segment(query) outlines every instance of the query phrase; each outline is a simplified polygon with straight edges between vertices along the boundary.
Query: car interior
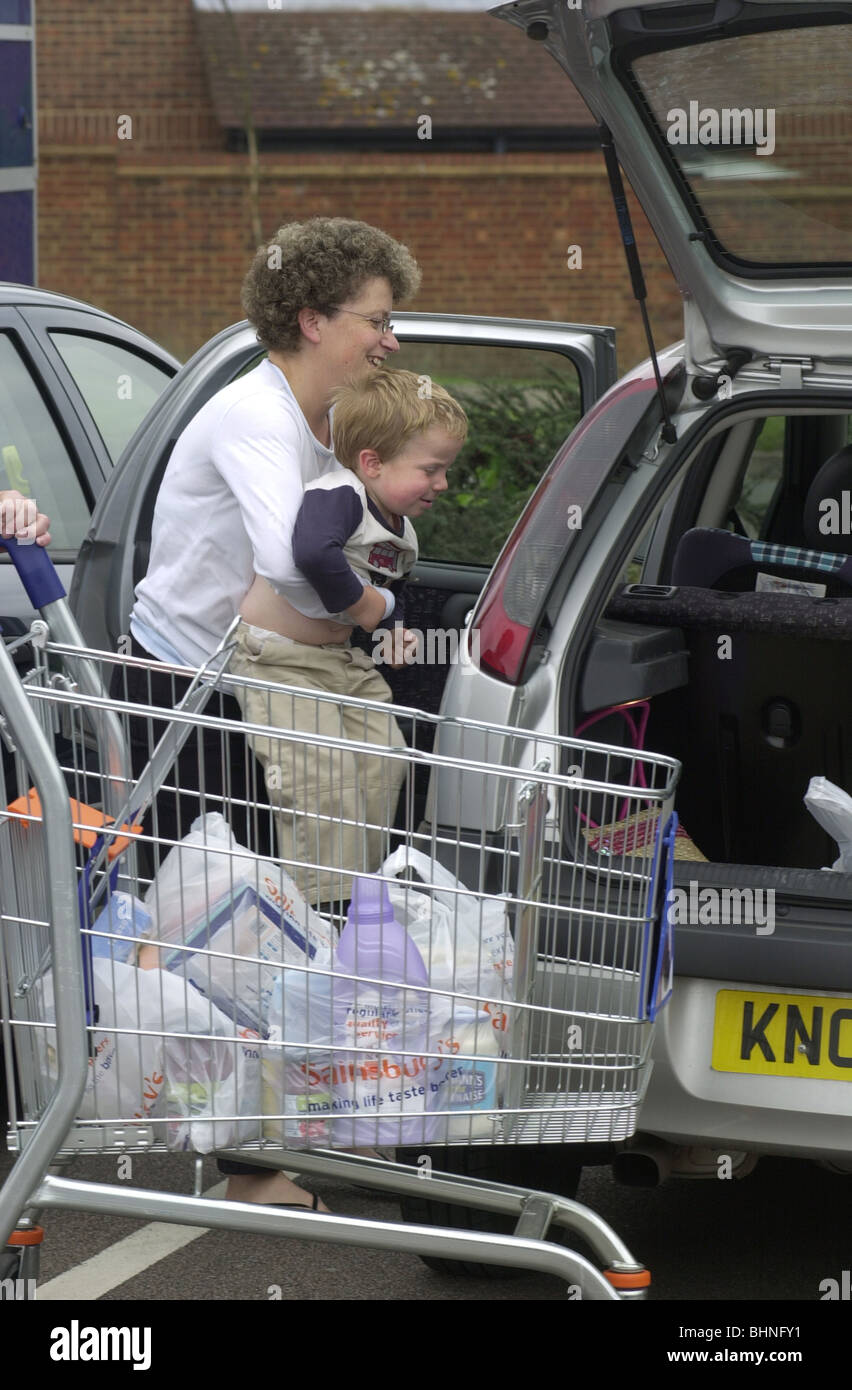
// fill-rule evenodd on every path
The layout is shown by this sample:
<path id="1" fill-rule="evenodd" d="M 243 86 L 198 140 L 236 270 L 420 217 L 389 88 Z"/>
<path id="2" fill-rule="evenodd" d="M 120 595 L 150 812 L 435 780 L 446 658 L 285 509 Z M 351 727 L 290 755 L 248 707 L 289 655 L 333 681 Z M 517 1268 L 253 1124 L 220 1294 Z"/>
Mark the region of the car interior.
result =
<path id="1" fill-rule="evenodd" d="M 721 424 L 686 464 L 678 491 L 661 509 L 655 522 L 666 530 L 653 547 L 645 533 L 645 556 L 656 555 L 653 564 L 634 562 L 613 593 L 586 658 L 581 689 L 581 713 L 600 712 L 592 738 L 635 744 L 635 736 L 625 729 L 621 704 L 646 706 L 642 723 L 643 747 L 678 758 L 683 765 L 676 806 L 690 843 L 682 857 L 725 864 L 821 869 L 838 859 L 838 846 L 811 815 L 803 800 L 810 778 L 821 775 L 845 790 L 852 788 L 852 706 L 848 697 L 852 667 L 852 453 L 848 415 L 762 416 Z"/>

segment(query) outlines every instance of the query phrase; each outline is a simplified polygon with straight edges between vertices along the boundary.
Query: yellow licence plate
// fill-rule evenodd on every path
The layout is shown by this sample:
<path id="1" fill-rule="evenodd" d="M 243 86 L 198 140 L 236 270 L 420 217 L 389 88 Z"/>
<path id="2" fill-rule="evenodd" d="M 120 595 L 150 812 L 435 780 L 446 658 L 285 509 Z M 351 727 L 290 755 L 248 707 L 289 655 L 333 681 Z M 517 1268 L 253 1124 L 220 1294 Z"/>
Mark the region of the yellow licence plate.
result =
<path id="1" fill-rule="evenodd" d="M 712 1067 L 718 1071 L 778 1076 L 791 1076 L 852 1081 L 852 998 L 839 997 L 721 990 L 717 993 L 712 1058 Z"/>

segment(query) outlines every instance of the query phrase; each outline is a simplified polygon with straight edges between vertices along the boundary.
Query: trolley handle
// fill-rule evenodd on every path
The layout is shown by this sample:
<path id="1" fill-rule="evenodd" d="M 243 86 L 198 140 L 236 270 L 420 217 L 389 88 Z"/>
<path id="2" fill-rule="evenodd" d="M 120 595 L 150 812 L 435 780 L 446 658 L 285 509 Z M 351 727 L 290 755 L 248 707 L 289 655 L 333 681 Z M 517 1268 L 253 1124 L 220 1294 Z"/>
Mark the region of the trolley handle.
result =
<path id="1" fill-rule="evenodd" d="M 0 547 L 8 550 L 31 602 L 48 622 L 51 640 L 82 650 L 88 645 L 69 608 L 66 592 L 47 550 L 34 542 L 24 543 L 8 537 L 0 537 Z M 103 809 L 112 816 L 126 799 L 126 789 L 131 780 L 131 759 L 120 720 L 113 708 L 92 708 L 90 712 L 90 721 L 98 743 L 101 770 L 108 769 L 103 798 Z M 99 700 L 107 698 L 98 664 L 87 658 L 75 660 L 74 677 L 81 690 Z"/>
<path id="2" fill-rule="evenodd" d="M 29 599 L 36 609 L 41 609 L 51 602 L 66 598 L 66 592 L 52 561 L 45 548 L 33 542 L 22 544 L 13 538 L 0 536 L 0 547 L 8 550 Z"/>

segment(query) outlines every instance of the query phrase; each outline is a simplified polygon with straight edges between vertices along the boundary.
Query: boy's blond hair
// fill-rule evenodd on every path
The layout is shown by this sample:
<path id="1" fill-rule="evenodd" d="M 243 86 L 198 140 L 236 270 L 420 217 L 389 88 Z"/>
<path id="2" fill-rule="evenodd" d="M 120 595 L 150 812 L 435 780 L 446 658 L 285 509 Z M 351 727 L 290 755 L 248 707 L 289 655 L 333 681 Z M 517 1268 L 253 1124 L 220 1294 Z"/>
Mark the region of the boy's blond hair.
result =
<path id="1" fill-rule="evenodd" d="M 364 379 L 340 389 L 334 396 L 333 439 L 335 456 L 342 465 L 354 471 L 361 451 L 367 449 L 374 450 L 383 461 L 391 460 L 403 450 L 413 437 L 437 425 L 453 438 L 463 441 L 467 434 L 468 422 L 464 409 L 446 390 L 428 377 L 408 371 L 382 369 Z"/>

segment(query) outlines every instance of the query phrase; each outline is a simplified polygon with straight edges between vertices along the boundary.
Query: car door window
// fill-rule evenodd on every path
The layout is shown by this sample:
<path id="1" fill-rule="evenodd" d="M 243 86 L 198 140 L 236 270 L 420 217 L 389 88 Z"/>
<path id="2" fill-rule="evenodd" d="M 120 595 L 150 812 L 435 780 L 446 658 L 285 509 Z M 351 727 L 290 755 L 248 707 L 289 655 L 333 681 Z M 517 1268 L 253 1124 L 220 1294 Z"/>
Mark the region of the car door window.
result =
<path id="1" fill-rule="evenodd" d="M 53 330 L 50 337 L 72 376 L 94 420 L 114 464 L 146 414 L 171 379 L 167 372 L 125 345 L 100 336 Z"/>
<path id="2" fill-rule="evenodd" d="M 0 489 L 12 488 L 35 500 L 39 509 L 50 516 L 53 545 L 56 550 L 78 549 L 89 526 L 90 506 L 67 448 L 26 363 L 8 334 L 0 333 Z"/>
<path id="3" fill-rule="evenodd" d="M 752 540 L 764 537 L 772 506 L 782 482 L 784 465 L 785 417 L 770 417 L 766 421 L 755 443 L 744 475 L 740 494 L 734 506 L 729 528 L 744 531 Z"/>
<path id="4" fill-rule="evenodd" d="M 581 397 L 578 373 L 571 360 L 559 352 L 519 347 L 404 341 L 392 364 L 420 375 L 424 392 L 432 380 L 448 389 L 466 409 L 470 424 L 468 439 L 448 474 L 449 489 L 429 515 L 416 521 L 421 558 L 488 566 L 492 565 L 530 495 L 558 449 L 581 416 Z"/>

